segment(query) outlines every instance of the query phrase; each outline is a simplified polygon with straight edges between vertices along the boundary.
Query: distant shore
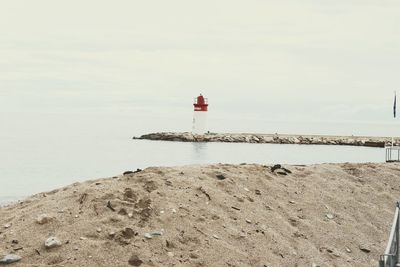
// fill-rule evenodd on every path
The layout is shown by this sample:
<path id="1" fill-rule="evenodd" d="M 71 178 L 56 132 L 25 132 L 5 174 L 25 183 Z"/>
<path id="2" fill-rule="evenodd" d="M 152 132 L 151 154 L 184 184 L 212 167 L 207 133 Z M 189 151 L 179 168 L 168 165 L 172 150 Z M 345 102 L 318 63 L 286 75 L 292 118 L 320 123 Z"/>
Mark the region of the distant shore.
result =
<path id="1" fill-rule="evenodd" d="M 189 142 L 218 142 L 241 143 L 258 143 L 281 144 L 324 145 L 341 145 L 354 146 L 377 147 L 383 148 L 384 147 L 391 144 L 391 137 L 350 136 L 317 135 L 302 135 L 280 134 L 267 134 L 245 133 L 209 133 L 202 135 L 197 135 L 187 132 L 160 132 L 156 133 L 151 133 L 143 135 L 139 137 L 132 137 L 134 139 L 166 141 Z M 395 140 L 396 144 L 399 140 Z"/>

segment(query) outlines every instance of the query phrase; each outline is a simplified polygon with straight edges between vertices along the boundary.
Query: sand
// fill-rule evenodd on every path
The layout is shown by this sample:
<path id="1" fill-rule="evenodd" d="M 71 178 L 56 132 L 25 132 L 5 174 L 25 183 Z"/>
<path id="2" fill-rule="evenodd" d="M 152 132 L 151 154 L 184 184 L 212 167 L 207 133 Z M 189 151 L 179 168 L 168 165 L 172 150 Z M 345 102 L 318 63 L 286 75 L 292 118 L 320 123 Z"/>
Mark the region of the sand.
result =
<path id="1" fill-rule="evenodd" d="M 139 172 L 75 184 L 50 192 L 38 194 L 18 203 L 0 208 L 0 256 L 11 253 L 21 256 L 22 260 L 10 266 L 274 266 L 310 266 L 314 263 L 320 266 L 377 266 L 379 257 L 385 249 L 393 217 L 395 204 L 400 194 L 400 164 L 328 164 L 304 166 L 283 166 L 292 172 L 272 171 L 270 166 L 251 164 L 234 165 L 220 164 L 202 166 L 166 167 L 152 167 Z M 61 240 L 62 246 L 46 249 L 44 243 L 51 235 Z M 150 240 L 144 236 L 154 234 Z"/>

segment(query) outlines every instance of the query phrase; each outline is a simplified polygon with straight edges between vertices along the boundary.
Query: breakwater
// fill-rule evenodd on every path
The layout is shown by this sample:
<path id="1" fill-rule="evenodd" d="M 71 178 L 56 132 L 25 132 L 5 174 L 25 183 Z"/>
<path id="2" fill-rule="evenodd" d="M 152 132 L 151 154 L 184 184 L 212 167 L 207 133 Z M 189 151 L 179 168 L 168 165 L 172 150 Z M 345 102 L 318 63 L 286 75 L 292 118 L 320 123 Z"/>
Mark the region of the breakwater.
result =
<path id="1" fill-rule="evenodd" d="M 191 142 L 217 142 L 240 143 L 257 143 L 280 144 L 329 145 L 365 146 L 368 147 L 383 147 L 391 144 L 391 137 L 378 137 L 356 136 L 339 136 L 317 135 L 300 135 L 278 134 L 264 134 L 242 133 L 209 133 L 202 135 L 197 135 L 187 132 L 177 133 L 179 132 L 159 132 L 157 133 L 151 133 L 143 135 L 139 137 L 133 137 L 133 139 L 153 140 L 164 141 Z M 395 141 L 398 142 L 397 138 Z"/>

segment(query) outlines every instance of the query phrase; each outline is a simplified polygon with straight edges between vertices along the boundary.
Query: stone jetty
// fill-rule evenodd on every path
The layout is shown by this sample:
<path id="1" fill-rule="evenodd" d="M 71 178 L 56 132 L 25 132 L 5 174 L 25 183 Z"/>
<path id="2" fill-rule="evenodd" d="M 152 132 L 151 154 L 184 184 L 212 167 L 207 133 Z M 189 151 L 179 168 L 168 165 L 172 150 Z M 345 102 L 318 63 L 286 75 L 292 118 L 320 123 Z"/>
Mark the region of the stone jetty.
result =
<path id="1" fill-rule="evenodd" d="M 391 137 L 378 137 L 356 136 L 339 136 L 317 135 L 299 135 L 277 134 L 264 134 L 242 133 L 209 133 L 202 135 L 197 135 L 187 132 L 177 133 L 179 132 L 159 132 L 157 133 L 152 133 L 143 135 L 139 137 L 133 137 L 133 139 L 153 140 L 164 141 L 191 142 L 218 142 L 241 143 L 258 143 L 281 144 L 293 144 L 316 145 L 340 145 L 355 146 L 378 147 L 384 147 L 391 144 Z M 398 143 L 400 140 L 395 139 L 395 143 Z"/>

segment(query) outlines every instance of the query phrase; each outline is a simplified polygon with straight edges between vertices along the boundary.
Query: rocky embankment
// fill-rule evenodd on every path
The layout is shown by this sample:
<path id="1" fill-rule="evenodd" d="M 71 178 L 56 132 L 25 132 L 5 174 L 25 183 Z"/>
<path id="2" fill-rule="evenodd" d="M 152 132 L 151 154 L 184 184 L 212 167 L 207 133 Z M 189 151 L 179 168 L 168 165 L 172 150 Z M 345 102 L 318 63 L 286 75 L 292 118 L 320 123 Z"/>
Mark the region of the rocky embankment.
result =
<path id="1" fill-rule="evenodd" d="M 400 187 L 398 180 L 400 164 L 328 164 L 305 166 L 294 165 L 272 166 L 253 164 L 232 165 L 228 164 L 198 165 L 179 167 L 153 167 L 142 170 L 132 171 L 110 178 L 77 183 L 49 192 L 38 194 L 15 204 L 0 208 L 0 265 L 21 266 L 83 266 L 87 267 L 110 266 L 134 266 L 147 267 L 192 266 L 197 267 L 238 266 L 378 266 L 379 255 L 383 253 L 387 243 L 396 203 L 400 196 Z"/>
<path id="2" fill-rule="evenodd" d="M 352 136 L 334 136 L 312 135 L 294 135 L 272 134 L 259 134 L 237 133 L 210 133 L 202 135 L 197 135 L 187 132 L 182 133 L 166 132 L 160 132 L 158 133 L 152 133 L 143 135 L 139 137 L 133 137 L 133 139 L 141 139 L 150 140 L 169 141 L 192 142 L 221 142 L 244 143 L 260 143 L 283 144 L 290 144 L 336 145 L 360 146 L 373 147 L 383 147 L 387 144 L 391 144 L 391 138 L 387 137 L 374 137 Z"/>

